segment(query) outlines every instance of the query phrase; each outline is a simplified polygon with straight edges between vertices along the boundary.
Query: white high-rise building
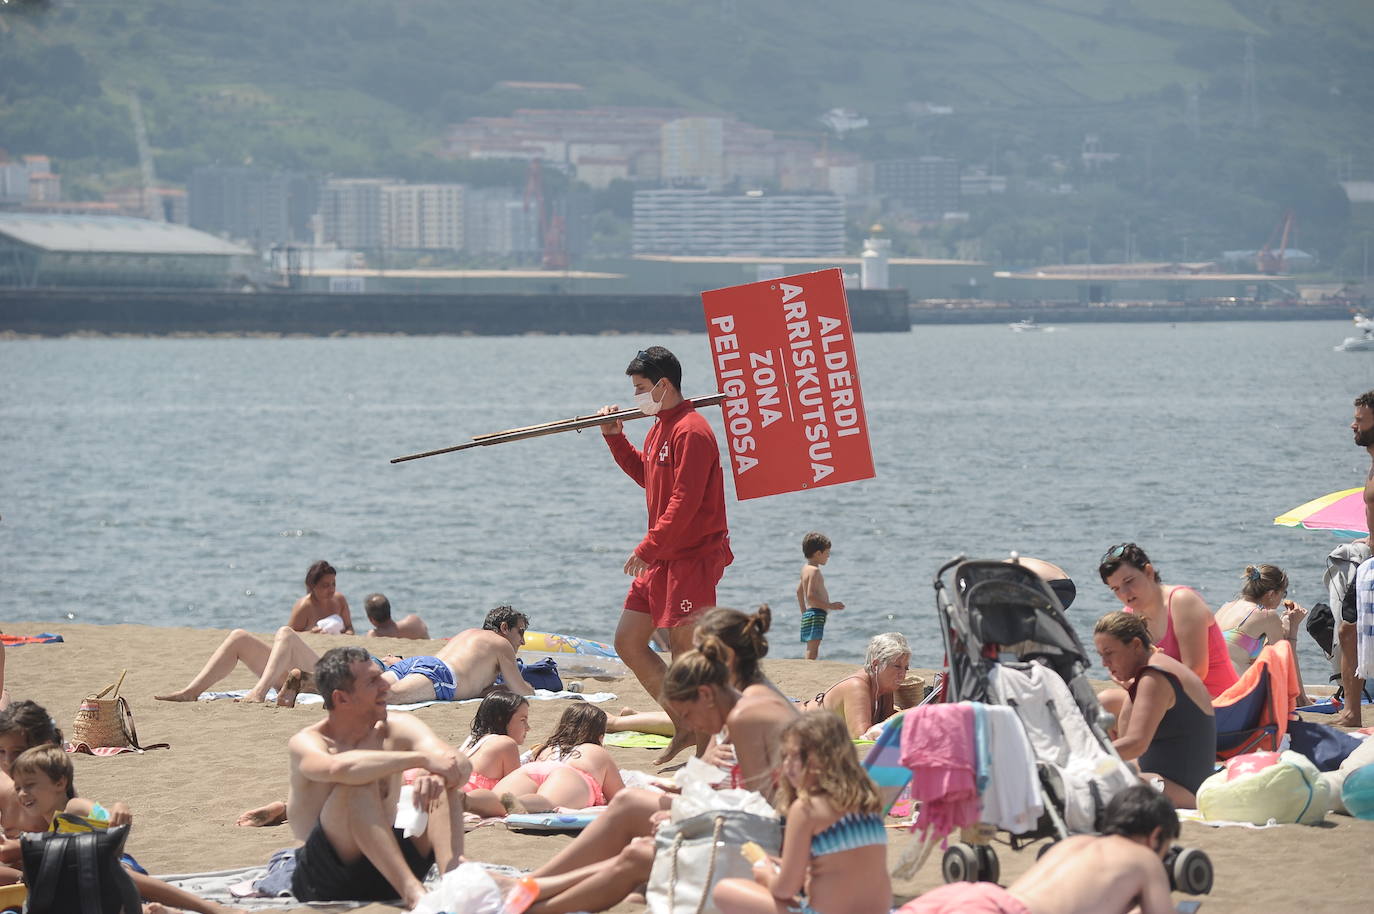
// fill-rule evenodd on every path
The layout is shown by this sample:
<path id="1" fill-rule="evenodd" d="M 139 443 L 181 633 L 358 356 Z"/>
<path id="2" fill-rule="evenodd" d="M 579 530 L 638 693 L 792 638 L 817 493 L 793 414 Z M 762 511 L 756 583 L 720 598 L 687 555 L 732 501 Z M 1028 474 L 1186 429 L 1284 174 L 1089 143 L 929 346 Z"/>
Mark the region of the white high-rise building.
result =
<path id="1" fill-rule="evenodd" d="M 710 256 L 818 257 L 843 256 L 846 244 L 844 200 L 832 194 L 722 195 L 699 190 L 670 189 L 636 191 L 633 206 L 633 245 L 635 254 Z"/>
<path id="2" fill-rule="evenodd" d="M 381 192 L 382 212 L 382 244 L 387 248 L 421 250 L 461 250 L 464 244 L 464 219 L 463 210 L 465 187 L 459 184 L 397 184 L 383 187 Z"/>
<path id="3" fill-rule="evenodd" d="M 708 189 L 719 189 L 725 182 L 725 161 L 724 120 L 716 117 L 686 117 L 667 122 L 660 128 L 660 178 L 664 183 L 700 185 Z"/>
<path id="4" fill-rule="evenodd" d="M 469 190 L 464 200 L 464 249 L 469 255 L 499 257 L 534 258 L 541 252 L 537 207 L 527 203 L 511 191 L 498 188 Z"/>

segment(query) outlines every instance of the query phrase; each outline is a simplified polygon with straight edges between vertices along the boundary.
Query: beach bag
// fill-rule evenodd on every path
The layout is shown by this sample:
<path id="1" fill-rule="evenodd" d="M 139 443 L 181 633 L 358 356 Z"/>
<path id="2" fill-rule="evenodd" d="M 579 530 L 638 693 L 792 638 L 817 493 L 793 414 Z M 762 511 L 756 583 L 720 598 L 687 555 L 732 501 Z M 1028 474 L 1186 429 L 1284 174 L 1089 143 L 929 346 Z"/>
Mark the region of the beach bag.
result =
<path id="1" fill-rule="evenodd" d="M 556 662 L 550 656 L 537 662 L 525 664 L 518 657 L 516 662 L 520 665 L 522 676 L 532 688 L 558 692 L 564 691 L 564 685 L 559 674 Z"/>
<path id="2" fill-rule="evenodd" d="M 1329 808 L 1329 786 L 1308 758 L 1291 751 L 1281 753 L 1259 752 L 1236 756 L 1227 761 L 1224 768 L 1206 779 L 1196 792 L 1198 808 L 1205 820 L 1242 822 L 1263 825 L 1272 820 L 1279 824 L 1320 824 Z"/>
<path id="3" fill-rule="evenodd" d="M 1334 727 L 1323 724 L 1301 720 L 1294 720 L 1287 723 L 1291 749 L 1309 759 L 1319 771 L 1326 772 L 1336 770 L 1351 752 L 1362 744 L 1362 740 Z"/>
<path id="4" fill-rule="evenodd" d="M 52 832 L 23 834 L 21 841 L 24 875 L 28 890 L 28 914 L 141 914 L 141 901 L 129 873 L 119 864 L 130 826 L 122 825 L 110 829 L 68 834 Z"/>
<path id="5" fill-rule="evenodd" d="M 91 749 L 104 748 L 130 748 L 141 751 L 146 749 L 167 748 L 169 744 L 162 743 L 145 746 L 139 744 L 131 710 L 126 700 L 118 693 L 126 674 L 125 669 L 117 681 L 96 694 L 83 699 L 75 717 L 72 730 L 72 745 L 84 744 Z M 113 692 L 108 699 L 105 694 Z"/>
<path id="6" fill-rule="evenodd" d="M 1318 602 L 1310 609 L 1305 625 L 1308 634 L 1318 645 L 1328 659 L 1332 658 L 1335 634 L 1335 627 L 1334 616 L 1329 605 L 1324 602 Z"/>
<path id="7" fill-rule="evenodd" d="M 711 896 L 714 886 L 725 877 L 752 879 L 752 866 L 741 852 L 743 844 L 753 841 L 771 855 L 778 855 L 781 844 L 781 825 L 777 819 L 737 810 L 716 810 L 659 826 L 655 841 L 655 856 L 647 893 L 648 911 L 652 914 L 719 914 Z"/>

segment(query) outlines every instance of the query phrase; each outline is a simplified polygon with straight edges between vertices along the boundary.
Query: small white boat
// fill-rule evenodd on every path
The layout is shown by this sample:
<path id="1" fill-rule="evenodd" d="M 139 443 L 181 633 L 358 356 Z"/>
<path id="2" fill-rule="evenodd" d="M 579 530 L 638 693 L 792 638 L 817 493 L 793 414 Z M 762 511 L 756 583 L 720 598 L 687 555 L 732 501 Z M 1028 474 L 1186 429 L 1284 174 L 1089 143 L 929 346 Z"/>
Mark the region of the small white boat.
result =
<path id="1" fill-rule="evenodd" d="M 1356 352 L 1369 351 L 1374 352 L 1374 331 L 1366 330 L 1364 335 L 1360 337 L 1348 337 L 1340 344 L 1334 347 L 1334 351 Z"/>
<path id="2" fill-rule="evenodd" d="M 1011 323 L 1008 326 L 1015 332 L 1023 332 L 1040 331 L 1046 328 L 1038 324 L 1033 317 L 1028 317 L 1020 321 Z"/>
<path id="3" fill-rule="evenodd" d="M 1362 331 L 1367 334 L 1374 332 L 1374 319 L 1356 313 L 1353 319 L 1357 329 Z"/>

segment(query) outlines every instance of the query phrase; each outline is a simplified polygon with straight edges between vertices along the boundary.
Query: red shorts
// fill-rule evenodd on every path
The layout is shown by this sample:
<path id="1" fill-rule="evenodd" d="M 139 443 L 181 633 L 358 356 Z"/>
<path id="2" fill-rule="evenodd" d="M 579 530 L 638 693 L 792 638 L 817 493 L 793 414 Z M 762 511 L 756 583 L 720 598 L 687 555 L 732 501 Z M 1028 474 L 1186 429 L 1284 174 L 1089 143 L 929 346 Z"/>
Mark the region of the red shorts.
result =
<path id="1" fill-rule="evenodd" d="M 704 557 L 657 562 L 636 577 L 627 594 L 624 605 L 626 611 L 650 614 L 656 628 L 676 628 L 688 624 L 702 611 L 716 605 L 716 588 L 727 564 L 722 553 L 711 553 Z"/>

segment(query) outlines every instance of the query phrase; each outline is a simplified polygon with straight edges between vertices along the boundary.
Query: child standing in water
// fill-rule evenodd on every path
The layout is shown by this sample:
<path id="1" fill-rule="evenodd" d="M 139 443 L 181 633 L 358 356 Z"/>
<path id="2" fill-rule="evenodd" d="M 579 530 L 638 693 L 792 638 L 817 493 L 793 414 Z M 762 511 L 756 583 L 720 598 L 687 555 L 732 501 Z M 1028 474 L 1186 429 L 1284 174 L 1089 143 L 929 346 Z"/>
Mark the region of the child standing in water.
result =
<path id="1" fill-rule="evenodd" d="M 828 611 L 844 610 L 844 603 L 830 601 L 820 568 L 828 562 L 832 546 L 831 541 L 818 531 L 804 535 L 802 546 L 806 563 L 802 568 L 797 593 L 799 609 L 802 615 L 801 622 L 800 641 L 806 645 L 806 660 L 816 660 L 823 635 Z"/>
<path id="2" fill-rule="evenodd" d="M 790 723 L 781 734 L 781 777 L 776 806 L 786 816 L 781 859 L 767 858 L 754 865 L 754 881 L 724 878 L 714 890 L 713 899 L 724 914 L 888 914 L 892 901 L 882 804 L 874 784 L 861 766 L 847 730 L 838 717 L 827 712 L 808 712 Z"/>

